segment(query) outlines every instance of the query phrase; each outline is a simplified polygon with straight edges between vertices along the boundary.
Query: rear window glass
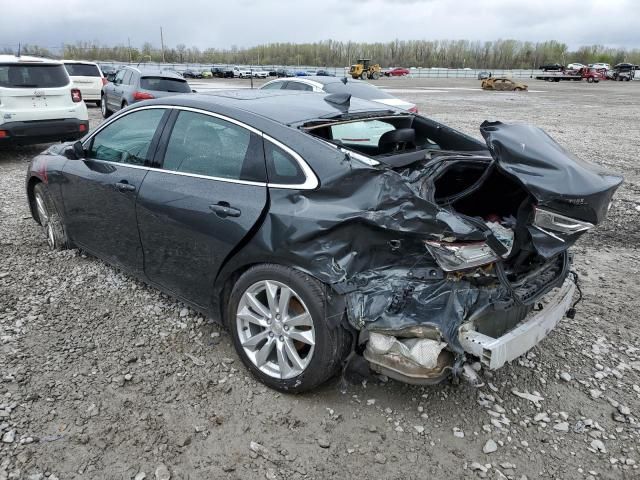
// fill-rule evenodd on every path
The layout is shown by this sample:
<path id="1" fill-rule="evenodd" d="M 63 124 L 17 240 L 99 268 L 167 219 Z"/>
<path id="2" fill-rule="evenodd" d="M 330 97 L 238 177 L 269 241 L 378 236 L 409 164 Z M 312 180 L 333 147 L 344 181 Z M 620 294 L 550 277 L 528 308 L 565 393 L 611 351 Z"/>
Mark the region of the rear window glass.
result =
<path id="1" fill-rule="evenodd" d="M 17 88 L 43 88 L 62 87 L 69 84 L 69 78 L 63 65 L 44 65 L 22 64 L 0 64 L 0 87 Z"/>
<path id="2" fill-rule="evenodd" d="M 92 65 L 76 63 L 65 63 L 65 67 L 70 76 L 102 77 L 99 69 L 96 65 Z"/>
<path id="3" fill-rule="evenodd" d="M 365 82 L 356 82 L 348 81 L 346 85 L 341 81 L 333 83 L 329 83 L 324 86 L 324 91 L 328 93 L 349 93 L 355 97 L 370 100 L 379 99 L 394 98 L 393 96 L 374 86 L 370 85 Z"/>
<path id="4" fill-rule="evenodd" d="M 331 133 L 334 140 L 346 145 L 359 145 L 377 147 L 380 139 L 383 134 L 390 131 L 395 130 L 394 126 L 388 123 L 378 120 L 366 120 L 334 125 L 331 128 Z"/>
<path id="5" fill-rule="evenodd" d="M 183 80 L 163 77 L 152 77 L 148 76 L 146 77 L 142 77 L 140 81 L 140 85 L 142 89 L 157 91 L 184 93 L 189 93 L 191 90 L 187 82 Z"/>

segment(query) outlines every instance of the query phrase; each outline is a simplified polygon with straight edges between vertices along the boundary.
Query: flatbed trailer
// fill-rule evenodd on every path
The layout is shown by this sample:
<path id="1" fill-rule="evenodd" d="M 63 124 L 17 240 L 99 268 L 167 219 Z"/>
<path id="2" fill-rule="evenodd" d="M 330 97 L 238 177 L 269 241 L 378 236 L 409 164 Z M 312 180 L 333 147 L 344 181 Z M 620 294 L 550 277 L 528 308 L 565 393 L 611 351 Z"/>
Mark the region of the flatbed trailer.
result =
<path id="1" fill-rule="evenodd" d="M 565 72 L 561 71 L 547 71 L 539 73 L 534 78 L 538 80 L 553 81 L 558 82 L 562 80 L 566 80 L 581 81 L 583 77 L 582 77 L 581 73 L 577 71 L 574 73 Z"/>

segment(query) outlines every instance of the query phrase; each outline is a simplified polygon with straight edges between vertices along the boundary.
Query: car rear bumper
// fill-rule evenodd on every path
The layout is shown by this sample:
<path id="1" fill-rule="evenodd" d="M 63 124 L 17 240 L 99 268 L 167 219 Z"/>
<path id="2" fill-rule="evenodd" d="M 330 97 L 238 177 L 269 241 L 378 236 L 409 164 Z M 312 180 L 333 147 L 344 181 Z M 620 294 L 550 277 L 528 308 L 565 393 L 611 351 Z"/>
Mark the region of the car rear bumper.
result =
<path id="1" fill-rule="evenodd" d="M 554 329 L 570 307 L 575 288 L 574 282 L 568 277 L 561 286 L 551 291 L 542 299 L 543 309 L 532 313 L 514 328 L 498 338 L 493 338 L 473 330 L 472 326 L 464 325 L 460 328 L 459 341 L 465 351 L 479 358 L 482 364 L 491 369 L 498 369 L 508 362 L 520 357 L 534 347 Z"/>
<path id="2" fill-rule="evenodd" d="M 0 136 L 0 145 L 5 144 L 27 145 L 32 144 L 74 140 L 81 138 L 88 132 L 89 126 L 88 120 L 70 119 L 53 119 L 47 120 L 11 122 L 0 124 Z"/>

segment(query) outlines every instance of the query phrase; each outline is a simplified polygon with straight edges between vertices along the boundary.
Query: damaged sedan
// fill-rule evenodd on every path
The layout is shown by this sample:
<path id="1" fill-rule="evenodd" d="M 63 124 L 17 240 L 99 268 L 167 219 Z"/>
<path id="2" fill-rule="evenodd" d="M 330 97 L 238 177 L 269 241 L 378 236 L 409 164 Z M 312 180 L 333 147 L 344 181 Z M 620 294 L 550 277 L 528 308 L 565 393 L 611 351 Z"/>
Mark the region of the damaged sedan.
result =
<path id="1" fill-rule="evenodd" d="M 53 146 L 31 161 L 25 185 L 33 218 L 42 226 L 51 248 L 80 248 L 227 324 L 240 359 L 255 376 L 272 388 L 293 392 L 307 391 L 326 381 L 355 358 L 365 359 L 373 370 L 403 382 L 429 384 L 460 376 L 477 381 L 469 363 L 477 361 L 494 370 L 532 349 L 566 314 L 573 315 L 577 275 L 572 273 L 569 249 L 579 237 L 604 219 L 621 177 L 573 157 L 537 127 L 486 122 L 480 126 L 483 142 L 422 116 L 341 94 L 249 90 L 151 100 L 124 109 L 77 143 Z"/>

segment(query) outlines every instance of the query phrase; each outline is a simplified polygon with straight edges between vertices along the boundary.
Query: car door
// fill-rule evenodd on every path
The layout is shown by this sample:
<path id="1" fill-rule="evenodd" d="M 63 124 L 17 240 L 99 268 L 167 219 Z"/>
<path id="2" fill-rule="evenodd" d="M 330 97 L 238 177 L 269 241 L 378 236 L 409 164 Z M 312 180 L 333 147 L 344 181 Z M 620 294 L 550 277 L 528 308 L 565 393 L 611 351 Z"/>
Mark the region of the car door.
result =
<path id="1" fill-rule="evenodd" d="M 128 69 L 122 69 L 118 71 L 114 80 L 110 86 L 107 97 L 107 103 L 111 110 L 116 111 L 120 108 L 120 103 L 122 95 L 122 83 L 125 76 L 129 71 Z"/>
<path id="2" fill-rule="evenodd" d="M 137 204 L 138 223 L 144 254 L 144 271 L 148 279 L 179 296 L 204 307 L 209 307 L 213 284 L 219 269 L 227 256 L 248 234 L 259 219 L 267 203 L 266 175 L 261 136 L 253 130 L 216 116 L 194 111 L 178 110 L 170 133 L 166 127 L 159 149 L 160 168 L 151 170 L 145 178 L 140 191 Z"/>
<path id="3" fill-rule="evenodd" d="M 162 108 L 145 108 L 127 114 L 112 121 L 85 142 L 86 159 L 68 160 L 63 169 L 64 182 L 62 190 L 67 233 L 74 243 L 112 263 L 118 264 L 135 273 L 143 273 L 142 251 L 136 220 L 135 204 L 140 186 L 148 170 L 147 166 L 157 144 L 161 127 L 166 120 L 169 110 Z"/>

